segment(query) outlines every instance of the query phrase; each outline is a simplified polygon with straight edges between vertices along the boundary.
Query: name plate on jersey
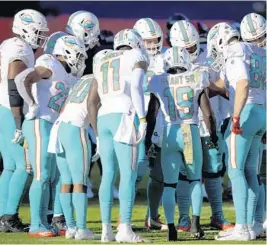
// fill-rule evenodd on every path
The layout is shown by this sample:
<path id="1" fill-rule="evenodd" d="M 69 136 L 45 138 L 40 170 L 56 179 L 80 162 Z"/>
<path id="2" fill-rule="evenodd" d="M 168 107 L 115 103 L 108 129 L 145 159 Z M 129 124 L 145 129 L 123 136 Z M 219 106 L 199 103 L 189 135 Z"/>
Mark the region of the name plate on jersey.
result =
<path id="1" fill-rule="evenodd" d="M 192 136 L 190 128 L 190 124 L 182 124 L 181 127 L 183 134 L 184 148 L 184 152 L 183 152 L 186 164 L 193 164 L 193 143 Z"/>

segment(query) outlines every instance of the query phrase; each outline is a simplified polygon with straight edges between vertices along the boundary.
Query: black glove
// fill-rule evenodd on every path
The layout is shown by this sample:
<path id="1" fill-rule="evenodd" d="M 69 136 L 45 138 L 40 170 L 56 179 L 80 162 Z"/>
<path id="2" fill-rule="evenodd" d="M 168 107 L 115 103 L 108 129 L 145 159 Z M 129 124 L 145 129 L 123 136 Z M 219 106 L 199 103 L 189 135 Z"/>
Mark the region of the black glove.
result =
<path id="1" fill-rule="evenodd" d="M 153 144 L 151 144 L 151 145 L 147 152 L 147 156 L 150 158 L 156 158 L 157 153 L 161 150 L 160 149 L 157 145 Z"/>
<path id="2" fill-rule="evenodd" d="M 209 137 L 211 138 L 207 141 L 206 142 L 207 147 L 210 149 L 217 149 L 217 150 L 219 149 L 218 145 L 217 141 L 218 143 L 218 138 L 217 134 L 213 134 Z"/>

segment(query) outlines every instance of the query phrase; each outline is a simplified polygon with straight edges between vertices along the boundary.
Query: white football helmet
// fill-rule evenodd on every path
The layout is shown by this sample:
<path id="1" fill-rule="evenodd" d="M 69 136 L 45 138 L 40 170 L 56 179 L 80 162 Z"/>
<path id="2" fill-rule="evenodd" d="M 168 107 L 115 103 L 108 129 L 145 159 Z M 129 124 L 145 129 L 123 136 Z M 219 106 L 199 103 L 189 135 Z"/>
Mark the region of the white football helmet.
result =
<path id="1" fill-rule="evenodd" d="M 100 35 L 99 22 L 97 17 L 93 14 L 87 11 L 77 11 L 70 16 L 66 27 L 66 32 L 79 38 L 84 42 L 86 49 L 86 50 L 94 48 L 97 44 L 98 44 L 99 40 L 98 36 Z"/>
<path id="2" fill-rule="evenodd" d="M 44 48 L 44 53 L 47 54 L 52 54 L 53 52 L 53 50 L 55 46 L 57 39 L 63 36 L 67 35 L 69 35 L 63 32 L 59 31 L 58 32 L 52 33 L 48 38 Z"/>
<path id="3" fill-rule="evenodd" d="M 93 58 L 93 72 L 95 71 L 96 65 L 98 65 L 105 56 L 110 53 L 114 51 L 115 50 L 109 49 L 105 49 L 103 50 L 102 50 L 96 53 Z"/>
<path id="4" fill-rule="evenodd" d="M 200 50 L 199 34 L 193 24 L 188 21 L 184 20 L 182 20 L 174 23 L 170 31 L 170 41 L 172 46 L 178 46 L 186 48 L 189 52 L 191 61 L 194 61 L 198 57 Z"/>
<path id="5" fill-rule="evenodd" d="M 159 54 L 161 50 L 163 45 L 163 34 L 161 28 L 158 23 L 150 18 L 142 18 L 137 21 L 134 26 L 133 29 L 137 31 L 141 36 L 144 42 L 144 46 L 146 49 L 148 54 L 150 55 L 154 55 Z M 158 39 L 157 43 L 153 43 L 149 41 L 154 39 Z M 147 44 L 146 41 L 147 41 L 149 42 Z"/>
<path id="6" fill-rule="evenodd" d="M 252 42 L 258 39 L 265 37 L 259 44 L 258 42 L 258 46 L 263 47 L 267 46 L 266 45 L 266 19 L 262 16 L 258 14 L 254 13 L 249 13 L 251 14 L 248 14 L 242 19 L 240 27 L 241 36 L 244 41 L 248 42 Z"/>
<path id="7" fill-rule="evenodd" d="M 220 71 L 225 62 L 225 58 L 227 54 L 228 45 L 231 38 L 235 37 L 239 40 L 240 39 L 240 35 L 238 31 L 226 22 L 222 22 L 213 26 L 210 30 L 208 34 L 207 41 L 207 56 L 211 61 L 211 68 L 217 72 Z"/>
<path id="8" fill-rule="evenodd" d="M 47 38 L 47 36 L 43 34 L 49 31 L 47 24 L 47 22 L 45 16 L 41 13 L 35 10 L 30 9 L 26 9 L 18 12 L 14 17 L 12 30 L 13 32 L 14 33 L 18 35 L 34 49 L 36 49 L 39 47 L 43 48 L 46 42 Z"/>
<path id="9" fill-rule="evenodd" d="M 167 71 L 171 68 L 183 68 L 187 70 L 189 70 L 190 66 L 190 56 L 188 52 L 185 47 L 179 47 L 175 46 L 171 48 L 169 48 L 167 49 L 164 54 L 164 68 L 165 72 L 169 72 Z"/>
<path id="10" fill-rule="evenodd" d="M 87 56 L 85 46 L 83 42 L 78 38 L 74 36 L 69 35 L 65 35 L 57 39 L 53 52 L 53 55 L 58 55 L 62 56 L 65 61 L 68 65 L 71 70 L 71 72 L 74 76 L 81 77 L 83 74 L 84 70 L 86 66 L 85 63 L 85 59 L 87 59 Z"/>
<path id="11" fill-rule="evenodd" d="M 135 48 L 144 49 L 144 46 L 142 38 L 138 32 L 132 29 L 125 29 L 120 31 L 115 35 L 114 40 L 114 50 L 117 50 L 119 47 L 124 46 L 128 46 L 132 48 Z"/>

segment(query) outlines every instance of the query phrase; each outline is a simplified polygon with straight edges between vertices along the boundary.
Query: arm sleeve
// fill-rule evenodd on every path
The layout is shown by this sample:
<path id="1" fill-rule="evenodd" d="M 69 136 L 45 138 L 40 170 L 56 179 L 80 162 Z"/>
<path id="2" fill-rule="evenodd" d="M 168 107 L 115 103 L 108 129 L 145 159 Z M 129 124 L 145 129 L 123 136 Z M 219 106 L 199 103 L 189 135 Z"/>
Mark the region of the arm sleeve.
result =
<path id="1" fill-rule="evenodd" d="M 20 95 L 19 93 L 16 85 L 14 79 L 8 79 L 8 90 L 10 106 L 13 107 L 22 107 L 23 105 L 23 99 Z"/>
<path id="2" fill-rule="evenodd" d="M 142 118 L 146 116 L 145 109 L 144 94 L 143 89 L 143 85 L 144 75 L 145 73 L 143 69 L 139 68 L 135 68 L 132 73 L 131 84 L 131 92 L 132 102 L 137 114 L 139 118 Z"/>

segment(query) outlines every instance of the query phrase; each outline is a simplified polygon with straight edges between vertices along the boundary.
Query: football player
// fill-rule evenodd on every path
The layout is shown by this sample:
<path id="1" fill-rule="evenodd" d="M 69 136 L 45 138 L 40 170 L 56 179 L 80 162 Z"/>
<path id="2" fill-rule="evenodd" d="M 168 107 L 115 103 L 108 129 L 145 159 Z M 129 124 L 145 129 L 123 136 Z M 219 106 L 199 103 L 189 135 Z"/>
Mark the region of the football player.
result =
<path id="1" fill-rule="evenodd" d="M 158 210 L 160 204 L 163 191 L 163 178 L 160 160 L 161 159 L 160 155 L 161 139 L 163 125 L 163 116 L 161 110 L 158 114 L 156 126 L 155 130 L 147 129 L 148 138 L 151 139 L 151 135 L 153 134 L 152 142 L 154 143 L 158 150 L 155 158 L 153 157 L 149 158 L 149 169 L 150 171 L 147 189 L 148 207 L 148 216 L 146 219 L 145 226 L 149 229 L 153 228 L 158 229 L 165 230 L 168 228 L 160 221 L 160 217 Z M 147 71 L 144 82 L 144 90 L 154 74 L 160 74 L 164 72 L 163 67 L 163 57 L 161 53 L 163 42 L 163 33 L 158 23 L 150 18 L 144 18 L 138 20 L 133 27 L 141 36 L 143 40 L 145 48 L 149 56 L 150 64 Z M 141 142 L 142 149 L 139 148 L 139 153 L 138 170 L 137 181 L 141 181 L 145 173 L 146 173 L 147 163 L 145 152 L 144 142 Z M 154 95 L 147 92 L 145 96 L 146 113 L 148 110 L 148 105 L 150 100 L 158 100 Z M 146 117 L 150 117 L 148 113 Z"/>
<path id="2" fill-rule="evenodd" d="M 57 151 L 57 163 L 61 176 L 61 192 L 60 197 L 67 225 L 66 238 L 69 239 L 75 238 L 81 240 L 94 238 L 94 234 L 88 229 L 86 229 L 87 205 L 87 192 L 86 194 L 87 178 L 91 160 L 91 145 L 87 130 L 89 126 L 88 110 L 89 106 L 90 89 L 92 86 L 94 79 L 92 75 L 84 75 L 72 89 L 70 94 L 68 97 L 63 110 L 54 126 L 58 135 L 56 141 L 60 142 L 62 150 Z M 76 212 L 76 223 L 74 217 L 74 209 Z M 104 52 L 106 53 L 113 50 L 109 50 Z M 53 141 L 52 144 L 57 142 Z"/>
<path id="3" fill-rule="evenodd" d="M 241 34 L 242 39 L 247 42 L 257 44 L 257 45 L 266 49 L 266 19 L 260 15 L 255 13 L 251 13 L 245 16 L 244 16 L 241 22 L 240 28 Z M 257 237 L 259 236 L 263 236 L 264 232 L 263 231 L 263 225 L 265 209 L 266 188 L 262 182 L 260 182 L 260 188 L 258 196 L 258 200 L 256 210 L 254 224 L 254 228 Z M 264 140 L 262 140 L 260 150 L 261 154 L 259 155 L 259 174 L 261 174 L 260 171 L 265 168 L 260 168 L 261 164 L 262 156 L 263 149 L 265 148 Z M 260 179 L 260 176 L 257 177 Z M 265 106 L 266 108 L 266 101 Z M 265 137 L 266 139 L 266 132 Z"/>
<path id="4" fill-rule="evenodd" d="M 51 35 L 48 40 L 44 49 L 44 53 L 48 54 L 52 54 L 55 44 L 58 38 L 64 36 L 68 34 L 75 36 L 81 40 L 85 45 L 88 58 L 86 60 L 86 66 L 84 70 L 84 74 L 92 74 L 92 61 L 93 57 L 98 50 L 99 43 L 97 42 L 99 41 L 98 37 L 100 33 L 99 22 L 97 18 L 93 13 L 86 11 L 77 11 L 70 16 L 66 25 L 65 32 L 56 32 Z M 60 180 L 59 176 L 57 169 L 54 174 L 56 177 L 52 184 L 51 188 L 54 194 L 53 214 L 52 225 L 56 227 L 60 232 L 60 234 L 65 235 L 65 220 L 59 198 L 60 188 Z M 90 182 L 87 183 L 90 184 Z"/>
<path id="5" fill-rule="evenodd" d="M 266 73 L 265 69 L 266 63 L 266 54 L 264 49 L 254 44 L 250 44 L 243 42 L 239 42 L 239 32 L 226 23 L 219 23 L 212 27 L 208 34 L 207 51 L 208 56 L 212 59 L 211 67 L 217 71 L 223 69 L 224 75 L 229 82 L 229 95 L 231 107 L 233 108 L 230 122 L 224 136 L 227 141 L 227 147 L 228 157 L 227 161 L 228 167 L 228 174 L 232 185 L 233 197 L 236 213 L 236 223 L 235 227 L 227 232 L 222 232 L 215 238 L 218 240 L 231 240 L 246 241 L 255 239 L 256 235 L 252 225 L 255 214 L 257 196 L 259 189 L 259 185 L 257 177 L 257 160 L 261 139 L 265 131 L 266 123 L 265 99 L 266 91 Z"/>
<path id="6" fill-rule="evenodd" d="M 18 211 L 19 205 L 28 176 L 28 172 L 26 172 L 26 165 L 23 148 L 20 144 L 24 141 L 22 132 L 23 114 L 23 99 L 19 94 L 14 80 L 17 74 L 30 67 L 34 67 L 34 53 L 36 49 L 43 46 L 46 39 L 45 34 L 48 30 L 46 18 L 40 12 L 30 9 L 26 9 L 18 12 L 14 17 L 12 30 L 15 35 L 15 37 L 3 41 L 0 47 L 1 80 L 0 85 L 0 117 L 6 120 L 0 120 L 0 137 L 2 142 L 0 150 L 4 161 L 4 168 L 0 180 L 0 230 L 4 231 L 17 232 L 28 231 L 18 217 Z"/>
<path id="7" fill-rule="evenodd" d="M 106 242 L 114 240 L 111 224 L 112 192 L 113 183 L 119 168 L 120 174 L 119 198 L 120 202 L 120 223 L 116 237 L 116 242 L 140 242 L 143 240 L 132 231 L 131 222 L 131 217 L 135 194 L 135 185 L 137 174 L 137 148 L 139 143 L 144 139 L 146 130 L 146 117 L 143 89 L 142 85 L 149 61 L 147 55 L 143 50 L 143 42 L 141 36 L 135 31 L 131 29 L 126 29 L 117 33 L 114 40 L 114 47 L 115 51 L 111 52 L 94 65 L 94 75 L 98 83 L 93 88 L 94 96 L 90 97 L 92 100 L 89 110 L 89 115 L 92 122 L 91 124 L 97 136 L 97 141 L 99 141 L 99 151 L 103 169 L 103 173 L 99 193 L 100 205 L 102 224 L 102 232 L 101 241 Z M 137 120 L 138 130 L 134 124 L 135 117 Z M 98 111 L 98 103 L 101 102 L 101 106 Z"/>
<path id="8" fill-rule="evenodd" d="M 47 218 L 47 214 L 49 198 L 49 182 L 51 179 L 51 173 L 56 166 L 53 154 L 47 152 L 50 134 L 51 129 L 59 114 L 62 105 L 65 100 L 70 89 L 76 81 L 73 76 L 79 78 L 83 72 L 85 65 L 86 54 L 84 44 L 78 38 L 68 35 L 58 39 L 53 51 L 53 55 L 45 54 L 39 57 L 36 62 L 35 68 L 28 69 L 21 73 L 16 78 L 16 84 L 21 95 L 29 106 L 29 111 L 26 115 L 26 119 L 23 124 L 23 132 L 28 143 L 30 160 L 34 174 L 34 178 L 31 186 L 29 195 L 30 199 L 31 221 L 29 236 L 36 237 L 49 237 L 55 235 L 48 225 Z"/>
<path id="9" fill-rule="evenodd" d="M 187 50 L 181 47 L 174 47 L 167 50 L 164 55 L 164 68 L 166 72 L 160 75 L 152 77 L 148 85 L 148 90 L 155 94 L 159 97 L 160 103 L 166 122 L 164 130 L 161 154 L 161 162 L 164 179 L 163 206 L 168 225 L 169 232 L 168 237 L 169 241 L 177 241 L 177 232 L 174 224 L 175 192 L 178 180 L 179 169 L 182 164 L 185 164 L 187 169 L 189 178 L 194 182 L 198 183 L 201 176 L 201 168 L 196 168 L 196 165 L 202 166 L 202 151 L 198 125 L 198 111 L 199 105 L 203 113 L 204 119 L 208 127 L 212 142 L 216 143 L 218 139 L 216 132 L 216 123 L 213 117 L 208 98 L 204 89 L 209 86 L 208 74 L 206 69 L 196 66 L 191 66 L 190 61 L 190 56 Z M 198 228 L 192 232 L 198 233 L 199 238 L 203 236 L 203 232 Z M 199 216 L 192 216 L 196 219 L 195 223 L 199 225 Z M 201 192 L 201 184 L 199 187 Z"/>
<path id="10" fill-rule="evenodd" d="M 218 135 L 220 139 L 217 145 L 212 145 L 208 129 L 205 124 L 201 111 L 199 115 L 200 122 L 199 122 L 203 153 L 203 168 L 202 168 L 205 187 L 209 200 L 212 209 L 211 226 L 224 230 L 231 228 L 234 226 L 224 219 L 222 208 L 222 195 L 221 172 L 223 168 L 222 161 L 222 148 L 221 137 L 219 131 L 221 120 L 219 108 L 219 96 L 215 96 L 210 99 L 212 108 L 216 119 Z M 178 46 L 186 48 L 190 55 L 190 58 L 193 64 L 208 66 L 208 61 L 206 57 L 206 49 L 200 48 L 200 37 L 194 25 L 187 21 L 183 20 L 175 23 L 171 29 L 170 34 L 170 41 L 173 46 Z M 189 208 L 191 204 L 189 186 L 193 184 L 192 180 L 188 180 L 186 172 L 184 167 L 181 167 L 179 179 L 180 180 L 177 189 L 177 200 L 179 208 L 180 217 L 178 227 L 178 231 L 189 231 L 190 227 Z M 193 215 L 199 216 L 202 204 L 202 202 L 200 202 L 202 193 L 193 190 L 194 195 L 191 196 L 192 202 L 192 209 Z M 209 74 L 211 82 L 217 82 L 219 74 L 210 69 Z M 191 228 L 195 231 L 196 224 L 193 223 Z M 196 190 L 200 190 L 199 186 L 195 186 Z"/>

